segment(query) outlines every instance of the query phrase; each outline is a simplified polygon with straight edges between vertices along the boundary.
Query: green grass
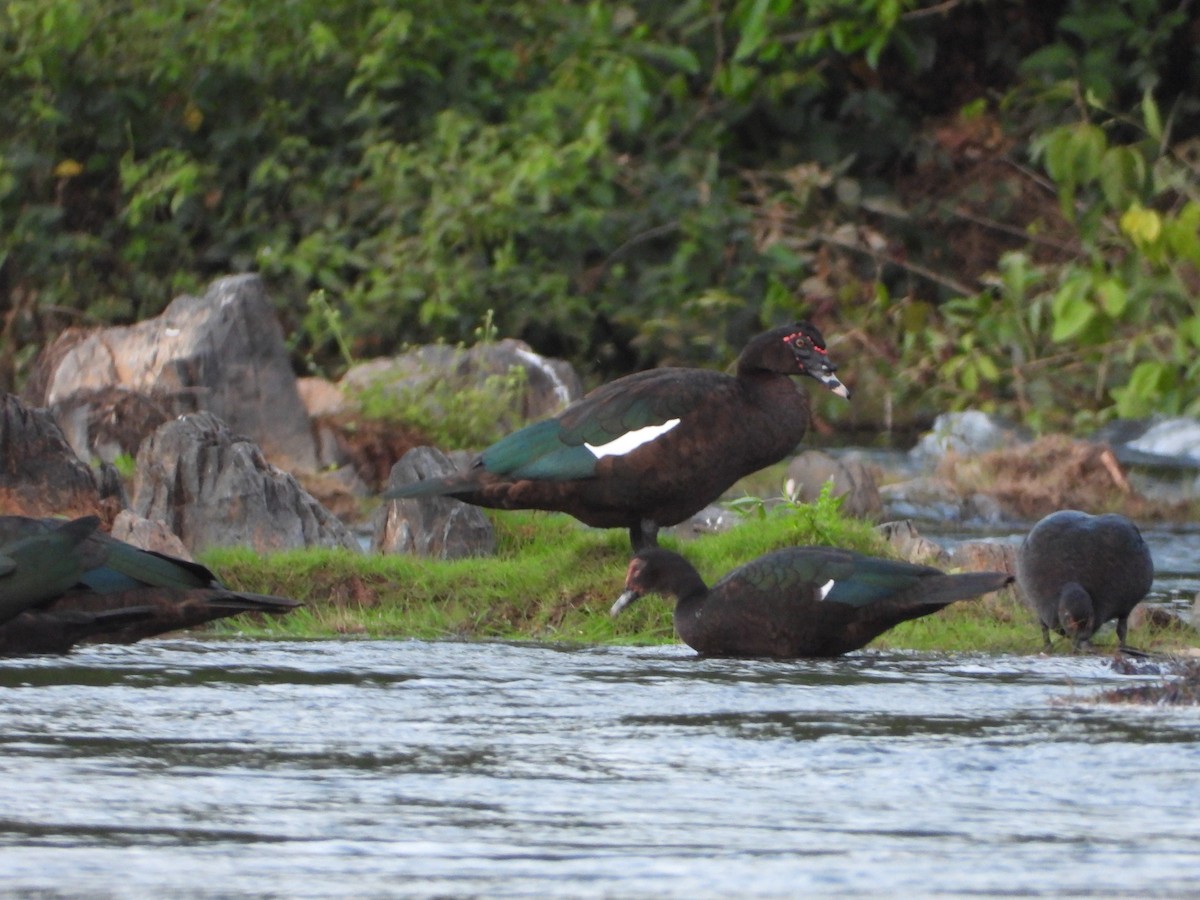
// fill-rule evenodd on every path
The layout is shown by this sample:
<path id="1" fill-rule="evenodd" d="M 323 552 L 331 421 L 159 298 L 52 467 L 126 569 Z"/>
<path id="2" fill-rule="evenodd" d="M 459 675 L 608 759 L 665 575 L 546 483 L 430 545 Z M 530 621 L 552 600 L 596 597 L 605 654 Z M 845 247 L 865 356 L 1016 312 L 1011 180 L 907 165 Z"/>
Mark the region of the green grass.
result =
<path id="1" fill-rule="evenodd" d="M 302 550 L 261 557 L 247 549 L 213 550 L 203 558 L 232 587 L 302 599 L 306 608 L 285 616 L 236 620 L 218 628 L 263 636 L 316 638 L 355 634 L 369 637 L 468 638 L 524 638 L 591 643 L 660 643 L 674 640 L 669 601 L 648 599 L 614 619 L 607 611 L 621 591 L 629 555 L 628 538 L 624 530 L 587 530 L 565 515 L 530 512 L 489 513 L 498 533 L 495 557 L 445 561 L 398 555 L 356 554 L 339 550 Z M 880 541 L 868 524 L 839 516 L 837 501 L 828 498 L 810 506 L 784 506 L 772 512 L 752 508 L 743 523 L 730 531 L 685 542 L 665 536 L 661 543 L 685 553 L 710 582 L 743 562 L 775 548 L 799 544 L 832 544 L 880 553 Z"/>
<path id="2" fill-rule="evenodd" d="M 658 644 L 675 642 L 669 600 L 650 597 L 613 619 L 607 611 L 622 589 L 629 552 L 625 531 L 585 529 L 568 516 L 533 512 L 489 513 L 497 529 L 498 549 L 495 557 L 444 561 L 398 555 L 356 554 L 340 550 L 303 550 L 261 557 L 246 549 L 210 550 L 203 559 L 233 588 L 297 598 L 307 606 L 283 617 L 242 617 L 213 626 L 214 633 L 277 638 L 314 639 L 352 635 L 368 638 L 526 639 L 587 644 Z M 685 541 L 666 536 L 661 543 L 685 553 L 709 583 L 739 564 L 778 547 L 808 544 L 832 545 L 884 555 L 888 552 L 868 523 L 840 516 L 837 501 L 824 497 L 813 505 L 785 504 L 769 512 L 750 503 L 744 522 L 728 532 Z M 872 643 L 876 648 L 995 653 L 1036 653 L 1041 651 L 1041 632 L 1033 616 L 1008 590 L 976 600 L 957 603 L 937 614 L 898 626 Z M 1148 649 L 1175 649 L 1187 642 L 1182 633 L 1146 629 L 1130 635 L 1131 644 Z M 1099 649 L 1116 640 L 1107 633 L 1096 642 Z M 1067 652 L 1061 642 L 1054 652 Z"/>

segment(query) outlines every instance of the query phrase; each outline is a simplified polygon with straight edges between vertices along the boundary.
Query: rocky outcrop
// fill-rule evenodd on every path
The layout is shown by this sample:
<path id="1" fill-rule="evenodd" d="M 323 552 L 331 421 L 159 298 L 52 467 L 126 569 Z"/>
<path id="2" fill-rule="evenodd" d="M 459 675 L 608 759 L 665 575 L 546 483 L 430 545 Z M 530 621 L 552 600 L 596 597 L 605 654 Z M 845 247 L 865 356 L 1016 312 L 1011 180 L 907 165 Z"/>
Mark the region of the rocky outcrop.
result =
<path id="1" fill-rule="evenodd" d="M 879 489 L 882 503 L 888 517 L 910 518 L 928 521 L 967 522 L 997 524 L 1005 520 L 1006 516 L 1000 504 L 988 494 L 961 487 L 946 477 L 931 476 L 918 477 L 886 485 Z"/>
<path id="2" fill-rule="evenodd" d="M 237 432 L 247 434 L 274 463 L 299 473 L 316 470 L 316 451 L 307 416 L 298 394 L 281 328 L 259 276 L 241 275 L 215 280 L 203 297 L 185 295 L 174 299 L 161 316 L 132 325 L 86 332 L 70 329 L 43 353 L 27 393 L 27 402 L 60 410 L 80 455 L 104 457 L 110 440 L 96 424 L 108 415 L 114 390 L 140 395 L 166 418 L 202 410 L 210 410 Z M 117 444 L 123 452 L 132 452 L 156 425 L 152 417 L 138 416 L 145 433 L 131 431 L 135 417 L 127 417 Z"/>
<path id="3" fill-rule="evenodd" d="M 1016 428 L 989 414 L 976 410 L 940 414 L 935 420 L 932 429 L 921 437 L 910 453 L 917 459 L 931 464 L 950 453 L 966 456 L 1017 447 L 1029 441 L 1031 436 L 1025 430 Z"/>
<path id="4" fill-rule="evenodd" d="M 1122 420 L 1105 425 L 1094 438 L 1111 446 L 1119 461 L 1123 464 L 1168 469 L 1200 470 L 1200 421 L 1190 417 L 1164 417 L 1144 420 Z"/>
<path id="5" fill-rule="evenodd" d="M 142 440 L 162 424 L 172 418 L 172 413 L 152 397 L 120 387 L 110 387 L 75 393 L 56 403 L 49 409 L 78 457 L 112 463 L 122 456 L 135 457 Z"/>
<path id="6" fill-rule="evenodd" d="M 875 527 L 875 531 L 891 548 L 898 558 L 914 563 L 940 567 L 945 566 L 948 559 L 946 551 L 937 543 L 921 535 L 915 524 L 908 518 L 883 523 Z"/>
<path id="7" fill-rule="evenodd" d="M 493 343 L 482 343 L 465 349 L 442 344 L 427 345 L 392 358 L 374 360 L 352 367 L 342 379 L 341 386 L 347 394 L 378 390 L 401 399 L 414 398 L 424 403 L 436 403 L 435 389 L 448 395 L 468 389 L 483 389 L 488 378 L 507 375 L 514 368 L 523 372 L 525 384 L 512 409 L 497 408 L 496 415 L 509 428 L 523 421 L 542 419 L 557 412 L 582 394 L 581 381 L 569 362 L 541 357 L 522 341 L 506 339 Z"/>
<path id="8" fill-rule="evenodd" d="M 490 555 L 495 552 L 495 535 L 490 522 L 480 509 L 450 498 L 433 496 L 391 501 L 382 508 L 376 519 L 372 548 L 385 553 L 403 553 L 445 559 Z M 457 469 L 449 457 L 434 448 L 418 447 L 408 452 L 392 469 L 389 487 L 453 473 Z"/>
<path id="9" fill-rule="evenodd" d="M 931 566 L 948 571 L 977 572 L 1004 572 L 1010 575 L 1015 575 L 1017 546 L 1008 541 L 984 540 L 955 542 L 950 550 L 921 534 L 913 522 L 907 519 L 888 522 L 876 526 L 876 531 L 898 557 L 912 563 Z M 1008 590 L 1017 592 L 1015 582 Z"/>
<path id="10" fill-rule="evenodd" d="M 1001 571 L 1015 575 L 1018 544 L 994 540 L 976 540 L 959 543 L 948 553 L 948 566 L 953 569 L 967 571 Z"/>
<path id="11" fill-rule="evenodd" d="M 1186 417 L 1110 423 L 1088 441 L 1055 434 L 1028 440 L 1020 429 L 1012 429 L 976 410 L 939 417 L 935 430 L 923 436 L 911 453 L 900 456 L 875 455 L 882 473 L 880 490 L 885 517 L 994 525 L 1035 520 L 1060 508 L 1120 511 L 1134 519 L 1189 519 L 1189 506 L 1200 494 L 1200 452 L 1192 442 L 1200 439 L 1200 422 Z"/>
<path id="12" fill-rule="evenodd" d="M 55 515 L 78 516 L 96 514 L 109 519 L 117 510 L 106 510 L 96 472 L 78 458 L 48 410 L 29 408 L 10 393 L 0 396 L 0 513 L 43 517 Z"/>
<path id="13" fill-rule="evenodd" d="M 195 561 L 180 539 L 162 522 L 143 518 L 126 509 L 120 512 L 113 521 L 110 533 L 112 537 L 141 549 L 163 554 L 190 561 Z"/>
<path id="14" fill-rule="evenodd" d="M 146 518 L 165 521 L 194 554 L 213 546 L 247 546 L 260 553 L 307 547 L 341 547 L 358 550 L 358 545 L 350 531 L 302 488 L 293 476 L 268 463 L 260 449 L 246 438 L 236 435 L 212 413 L 205 412 L 182 417 L 164 425 L 143 443 L 138 455 L 134 486 L 134 512 Z"/>
<path id="15" fill-rule="evenodd" d="M 817 500 L 826 483 L 831 483 L 833 496 L 843 498 L 841 510 L 845 515 L 877 521 L 882 513 L 882 503 L 875 477 L 867 466 L 859 460 L 838 458 L 819 450 L 808 450 L 795 457 L 787 467 L 785 489 L 788 496 L 805 503 L 811 503 Z"/>

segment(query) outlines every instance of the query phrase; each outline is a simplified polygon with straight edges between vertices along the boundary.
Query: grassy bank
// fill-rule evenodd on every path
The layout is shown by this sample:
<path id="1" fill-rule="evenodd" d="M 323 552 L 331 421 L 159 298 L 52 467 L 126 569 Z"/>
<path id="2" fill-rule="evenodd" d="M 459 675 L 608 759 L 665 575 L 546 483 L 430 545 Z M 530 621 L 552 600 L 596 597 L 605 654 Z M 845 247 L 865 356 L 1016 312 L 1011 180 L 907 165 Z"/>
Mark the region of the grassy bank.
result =
<path id="1" fill-rule="evenodd" d="M 623 532 L 586 530 L 566 516 L 524 512 L 493 514 L 499 545 L 495 558 L 446 561 L 323 550 L 296 551 L 262 557 L 241 548 L 209 552 L 204 558 L 232 587 L 299 598 L 307 606 L 284 617 L 254 621 L 244 617 L 217 626 L 217 633 L 279 638 L 314 639 L 339 637 L 447 639 L 516 639 L 584 643 L 649 644 L 674 642 L 670 601 L 649 597 L 614 619 L 607 610 L 621 590 L 629 553 L 627 536 Z M 703 536 L 683 543 L 667 537 L 662 544 L 684 551 L 710 583 L 730 569 L 769 550 L 791 545 L 822 544 L 887 554 L 868 524 L 839 516 L 835 502 L 825 500 L 811 506 L 784 506 L 771 511 L 751 508 L 745 522 L 724 534 Z M 880 637 L 872 646 L 932 651 L 1035 653 L 1041 649 L 1040 632 L 1034 619 L 1009 590 L 975 601 L 956 604 L 936 615 L 905 624 Z M 1166 651 L 1189 643 L 1182 631 L 1142 629 L 1129 638 L 1135 646 Z M 1096 641 L 1102 649 L 1115 639 L 1108 632 Z"/>

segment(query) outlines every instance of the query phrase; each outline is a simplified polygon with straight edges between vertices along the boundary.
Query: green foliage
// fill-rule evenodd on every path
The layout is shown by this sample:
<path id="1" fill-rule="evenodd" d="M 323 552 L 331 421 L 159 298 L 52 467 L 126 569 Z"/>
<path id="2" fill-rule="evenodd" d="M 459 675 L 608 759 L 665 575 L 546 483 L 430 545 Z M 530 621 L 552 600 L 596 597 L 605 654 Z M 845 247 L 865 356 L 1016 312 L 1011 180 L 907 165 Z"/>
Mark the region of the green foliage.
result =
<path id="1" fill-rule="evenodd" d="M 348 398 L 357 404 L 362 415 L 368 419 L 399 423 L 415 429 L 441 449 L 476 449 L 489 445 L 524 423 L 521 410 L 527 381 L 526 369 L 512 365 L 506 373 L 486 376 L 479 386 L 463 386 L 447 379 L 429 379 L 417 387 L 399 388 L 393 384 L 381 382 L 354 393 Z"/>
<path id="2" fill-rule="evenodd" d="M 177 291 L 198 291 L 211 276 L 255 268 L 270 278 L 297 366 L 334 375 L 351 362 L 417 342 L 465 342 L 488 309 L 498 330 L 573 361 L 591 381 L 652 364 L 724 362 L 759 327 L 807 312 L 851 337 L 860 381 L 887 390 L 887 405 L 927 413 L 966 403 L 987 405 L 1046 423 L 1066 409 L 1085 419 L 1193 408 L 1196 321 L 1183 301 L 1195 289 L 1197 207 L 1193 142 L 1200 127 L 1199 68 L 1186 5 L 1148 0 L 933 4 L 916 0 L 763 0 L 553 4 L 491 0 L 275 4 L 178 0 L 132 6 L 112 0 L 10 0 L 0 21 L 0 251 L 0 389 L 18 385 L 37 347 L 70 323 L 124 323 L 158 313 Z M 995 263 L 996 285 L 964 280 L 927 226 L 958 227 L 956 197 L 902 201 L 900 182 L 935 162 L 954 174 L 939 128 L 968 130 L 1003 116 L 1018 164 L 1032 160 L 1054 183 L 1068 251 L 1048 259 L 1034 234 Z M 1003 219 L 1017 202 L 998 191 L 994 204 L 1001 233 L 1021 232 Z M 989 186 L 966 184 L 962 198 Z"/>
<path id="3" fill-rule="evenodd" d="M 116 469 L 120 476 L 127 482 L 132 482 L 136 472 L 136 458 L 132 455 L 128 453 L 120 453 L 112 460 L 112 464 Z"/>
<path id="4" fill-rule="evenodd" d="M 1193 299 L 1200 269 L 1200 192 L 1181 160 L 1161 151 L 1161 141 L 1149 139 L 1159 119 L 1150 94 L 1141 100 L 1145 117 L 1138 141 L 1117 145 L 1108 138 L 1122 122 L 1110 117 L 1102 126 L 1087 121 L 1050 129 L 1031 148 L 1055 181 L 1064 217 L 1077 223 L 1081 257 L 1061 265 L 1036 264 L 1021 250 L 1001 258 L 996 290 L 944 304 L 945 319 L 960 332 L 957 350 L 941 367 L 944 380 L 976 400 L 990 389 L 996 401 L 1011 390 L 1016 395 L 1022 417 L 1035 425 L 1094 424 L 1097 414 L 1129 417 L 1200 412 L 1200 318 Z M 979 336 L 987 336 L 987 346 L 976 343 Z"/>
<path id="5" fill-rule="evenodd" d="M 722 12 L 706 3 L 655 4 L 413 3 L 398 11 L 373 0 L 353 0 L 333 8 L 306 0 L 265 8 L 239 0 L 213 5 L 180 0 L 131 8 L 114 0 L 13 0 L 0 21 L 0 85 L 11 100 L 0 115 L 0 249 L 7 305 L 17 312 L 3 337 L 7 350 L 38 341 L 75 319 L 123 322 L 156 314 L 179 290 L 196 290 L 212 275 L 256 267 L 273 280 L 297 358 L 325 370 L 414 341 L 465 340 L 485 309 L 499 309 L 498 327 L 606 373 L 666 357 L 696 362 L 731 353 L 758 324 L 763 286 L 795 316 L 798 272 L 788 263 L 780 271 L 756 240 L 741 173 L 775 160 L 776 152 L 746 132 L 776 131 L 811 148 L 822 123 L 846 137 L 862 133 L 859 112 L 829 113 L 829 96 L 852 94 L 849 59 L 859 54 L 875 65 L 900 28 L 901 3 L 741 2 Z M 681 304 L 723 298 L 675 340 Z M 320 309 L 303 309 L 307 297 L 320 297 Z M 874 145 L 894 154 L 899 139 Z"/>

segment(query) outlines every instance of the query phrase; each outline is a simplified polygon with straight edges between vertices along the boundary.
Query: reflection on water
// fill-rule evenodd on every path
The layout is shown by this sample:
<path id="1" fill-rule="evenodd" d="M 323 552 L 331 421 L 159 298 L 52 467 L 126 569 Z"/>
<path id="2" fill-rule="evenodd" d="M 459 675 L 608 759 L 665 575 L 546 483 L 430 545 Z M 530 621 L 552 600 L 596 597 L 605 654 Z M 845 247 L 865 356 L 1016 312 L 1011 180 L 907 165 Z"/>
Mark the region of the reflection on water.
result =
<path id="1" fill-rule="evenodd" d="M 1183 896 L 1199 892 L 1200 711 L 1101 705 L 1089 702 L 1099 689 L 1147 680 L 1114 674 L 1105 658 L 955 657 L 869 653 L 822 662 L 701 660 L 683 647 L 566 649 L 534 645 L 405 642 L 211 643 L 178 641 L 86 650 L 67 659 L 0 662 L 0 892 L 100 896 L 729 896 L 1024 893 Z"/>

